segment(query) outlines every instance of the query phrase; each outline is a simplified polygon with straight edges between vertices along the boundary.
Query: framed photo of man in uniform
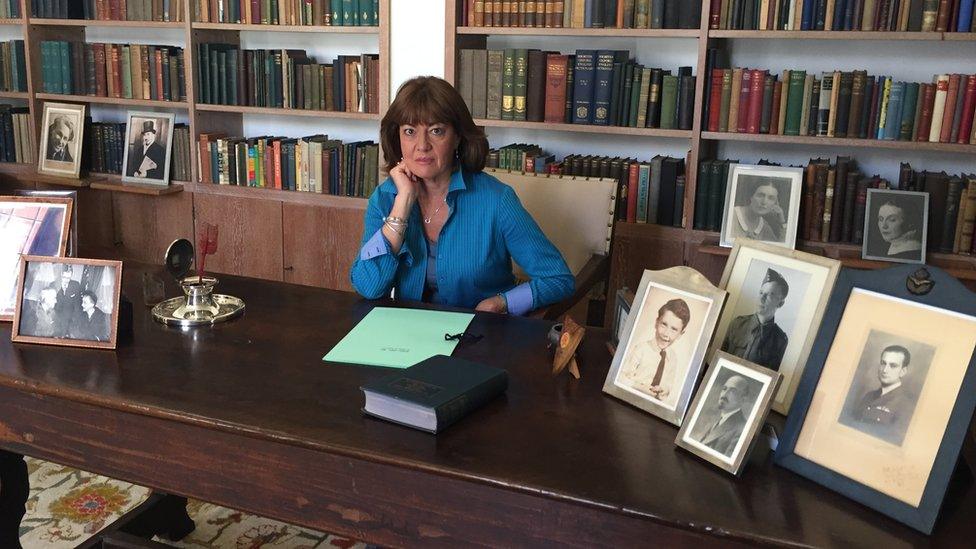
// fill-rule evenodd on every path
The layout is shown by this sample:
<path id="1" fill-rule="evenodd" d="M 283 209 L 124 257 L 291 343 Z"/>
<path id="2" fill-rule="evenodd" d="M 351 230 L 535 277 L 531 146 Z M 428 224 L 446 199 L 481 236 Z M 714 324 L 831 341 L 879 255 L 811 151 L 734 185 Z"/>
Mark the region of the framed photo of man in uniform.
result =
<path id="1" fill-rule="evenodd" d="M 710 353 L 722 351 L 783 374 L 783 380 L 773 400 L 773 410 L 785 415 L 789 409 L 816 332 L 841 265 L 839 261 L 812 254 L 786 249 L 766 243 L 740 239 L 736 243 L 726 264 L 720 286 L 728 291 L 729 298 L 718 324 Z"/>
<path id="2" fill-rule="evenodd" d="M 78 178 L 80 172 L 86 105 L 80 105 L 44 102 L 40 136 L 38 168 L 39 173 L 64 177 Z"/>
<path id="3" fill-rule="evenodd" d="M 759 165 L 747 165 L 732 163 L 729 167 L 729 173 L 720 236 L 720 246 L 730 247 L 740 238 L 747 238 L 791 249 L 795 247 L 802 187 L 803 169 L 799 168 Z"/>
<path id="4" fill-rule="evenodd" d="M 645 270 L 626 319 L 603 391 L 676 425 L 681 425 L 699 375 L 706 351 L 726 295 L 725 291 L 714 286 L 701 274 L 689 267 L 674 267 L 660 271 Z"/>
<path id="5" fill-rule="evenodd" d="M 126 132 L 127 145 L 124 153 L 122 182 L 165 186 L 169 184 L 169 176 L 174 120 L 174 115 L 170 113 L 128 112 Z"/>

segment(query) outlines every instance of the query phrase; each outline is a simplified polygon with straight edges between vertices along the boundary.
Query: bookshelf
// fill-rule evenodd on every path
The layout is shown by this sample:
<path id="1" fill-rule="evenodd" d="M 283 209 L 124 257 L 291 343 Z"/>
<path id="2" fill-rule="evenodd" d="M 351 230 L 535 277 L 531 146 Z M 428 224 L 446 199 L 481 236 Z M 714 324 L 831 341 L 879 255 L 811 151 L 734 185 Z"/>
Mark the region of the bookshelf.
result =
<path id="1" fill-rule="evenodd" d="M 693 229 L 693 213 L 699 160 L 718 158 L 721 147 L 737 143 L 751 145 L 774 160 L 783 147 L 801 149 L 805 147 L 832 150 L 834 156 L 866 151 L 893 151 L 897 154 L 921 154 L 963 159 L 976 156 L 976 145 L 839 138 L 710 132 L 703 126 L 704 96 L 707 49 L 717 47 L 732 51 L 739 45 L 769 41 L 764 50 L 776 49 L 777 44 L 799 44 L 812 48 L 822 43 L 850 44 L 854 49 L 872 44 L 893 45 L 909 49 L 920 47 L 949 49 L 974 46 L 976 33 L 930 32 L 709 30 L 710 0 L 702 0 L 702 20 L 697 30 L 667 29 L 660 30 L 603 28 L 599 29 L 473 27 L 458 23 L 464 3 L 449 0 L 446 7 L 445 76 L 453 82 L 459 61 L 459 50 L 468 48 L 485 49 L 490 36 L 512 36 L 535 40 L 530 47 L 538 47 L 542 37 L 568 37 L 575 40 L 577 49 L 613 49 L 620 39 L 638 40 L 644 38 L 667 39 L 692 39 L 697 52 L 694 126 L 691 131 L 683 131 L 488 120 L 475 120 L 487 129 L 499 128 L 531 134 L 533 141 L 546 148 L 546 139 L 539 131 L 567 133 L 576 136 L 579 153 L 606 136 L 622 135 L 635 137 L 685 139 L 688 145 L 683 228 L 617 221 L 613 235 L 607 314 L 612 313 L 615 290 L 623 286 L 636 287 L 643 269 L 661 269 L 676 265 L 687 265 L 697 269 L 717 284 L 723 270 L 729 250 L 718 246 L 718 233 Z M 860 245 L 799 241 L 798 248 L 841 260 L 847 266 L 855 268 L 882 268 L 893 264 L 860 259 Z M 962 255 L 929 253 L 927 262 L 945 269 L 972 286 L 976 286 L 976 258 Z M 637 150 L 648 150 L 645 141 L 636 141 L 619 155 L 630 156 Z M 976 64 L 957 67 L 957 72 L 976 73 Z M 865 57 L 863 65 L 870 70 L 873 58 Z M 661 141 L 648 141 L 653 149 Z M 780 54 L 779 63 L 789 64 Z M 766 152 L 766 145 L 778 147 Z M 506 143 L 491 142 L 496 147 Z"/>

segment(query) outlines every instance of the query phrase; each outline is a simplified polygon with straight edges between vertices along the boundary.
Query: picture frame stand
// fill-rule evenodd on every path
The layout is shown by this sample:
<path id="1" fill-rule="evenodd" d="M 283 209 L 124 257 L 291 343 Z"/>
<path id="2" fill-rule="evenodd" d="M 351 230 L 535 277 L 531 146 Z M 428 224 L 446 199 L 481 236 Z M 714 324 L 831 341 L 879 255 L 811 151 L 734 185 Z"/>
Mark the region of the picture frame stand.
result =
<path id="1" fill-rule="evenodd" d="M 552 331 L 559 335 L 554 342 L 550 336 L 549 347 L 555 346 L 555 353 L 553 361 L 552 375 L 556 376 L 564 369 L 568 369 L 571 375 L 576 379 L 580 379 L 581 375 L 576 357 L 576 351 L 585 334 L 585 328 L 580 325 L 567 314 L 564 318 L 560 330 L 557 324 Z"/>

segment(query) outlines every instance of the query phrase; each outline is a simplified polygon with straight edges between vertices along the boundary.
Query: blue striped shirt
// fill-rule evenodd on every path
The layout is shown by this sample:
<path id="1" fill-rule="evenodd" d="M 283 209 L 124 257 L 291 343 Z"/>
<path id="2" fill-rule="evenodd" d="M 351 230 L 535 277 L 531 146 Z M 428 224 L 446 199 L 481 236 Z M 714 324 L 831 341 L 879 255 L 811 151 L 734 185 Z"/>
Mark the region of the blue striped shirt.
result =
<path id="1" fill-rule="evenodd" d="M 452 176 L 447 195 L 448 217 L 438 237 L 437 254 L 437 283 L 439 302 L 472 309 L 485 299 L 501 293 L 505 296 L 510 314 L 521 315 L 531 310 L 561 301 L 573 293 L 574 279 L 562 257 L 521 204 L 512 188 L 485 173 L 462 173 L 459 169 Z M 402 299 L 421 300 L 427 271 L 427 246 L 419 204 L 412 209 L 401 249 L 395 256 L 382 232 L 383 218 L 391 211 L 397 191 L 391 178 L 387 178 L 371 195 L 366 211 L 361 251 L 351 270 L 351 283 L 360 294 L 369 299 L 384 297 L 395 285 Z M 513 258 L 530 277 L 530 281 L 516 286 L 511 263 Z"/>

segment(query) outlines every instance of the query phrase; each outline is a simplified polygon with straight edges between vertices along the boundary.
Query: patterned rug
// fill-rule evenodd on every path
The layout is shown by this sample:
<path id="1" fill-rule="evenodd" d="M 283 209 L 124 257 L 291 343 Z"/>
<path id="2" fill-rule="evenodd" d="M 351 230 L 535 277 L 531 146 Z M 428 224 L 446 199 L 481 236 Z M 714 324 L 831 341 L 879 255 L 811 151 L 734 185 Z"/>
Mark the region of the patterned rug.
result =
<path id="1" fill-rule="evenodd" d="M 32 458 L 27 458 L 31 489 L 26 514 L 21 524 L 20 539 L 25 549 L 69 549 L 77 546 L 125 513 L 143 502 L 150 494 L 150 489 Z M 181 542 L 157 540 L 176 547 L 191 548 L 211 548 L 256 549 L 269 548 L 314 549 L 330 547 L 364 549 L 367 545 L 347 538 L 305 529 L 191 499 L 187 511 L 196 524 L 196 529 Z"/>

